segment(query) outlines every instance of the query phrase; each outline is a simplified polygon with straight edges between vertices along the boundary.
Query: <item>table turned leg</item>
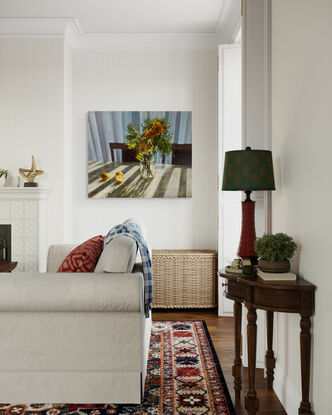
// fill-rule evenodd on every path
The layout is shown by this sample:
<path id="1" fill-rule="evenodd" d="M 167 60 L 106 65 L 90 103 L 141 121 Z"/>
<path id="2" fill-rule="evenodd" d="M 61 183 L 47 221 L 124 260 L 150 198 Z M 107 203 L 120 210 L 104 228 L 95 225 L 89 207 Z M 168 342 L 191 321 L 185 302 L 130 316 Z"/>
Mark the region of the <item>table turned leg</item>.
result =
<path id="1" fill-rule="evenodd" d="M 241 347 L 241 333 L 242 311 L 242 304 L 239 302 L 234 302 L 234 318 L 235 350 L 235 354 L 234 363 L 232 368 L 232 372 L 234 379 L 235 400 L 237 401 L 240 400 L 242 385 L 242 370 Z"/>
<path id="2" fill-rule="evenodd" d="M 273 325 L 274 315 L 272 311 L 266 311 L 267 333 L 267 350 L 265 356 L 266 375 L 267 381 L 267 386 L 269 390 L 273 389 L 274 372 L 275 364 L 276 360 L 274 356 L 273 345 Z"/>
<path id="3" fill-rule="evenodd" d="M 257 328 L 256 321 L 257 319 L 256 308 L 248 305 L 247 322 L 247 330 L 248 352 L 248 380 L 249 386 L 246 398 L 245 399 L 245 406 L 249 415 L 255 415 L 259 408 L 259 401 L 257 397 L 255 386 L 256 357 L 257 335 Z"/>
<path id="4" fill-rule="evenodd" d="M 298 413 L 301 415 L 312 415 L 311 406 L 309 399 L 310 368 L 311 348 L 311 323 L 310 319 L 311 315 L 310 313 L 302 313 L 301 316 L 300 326 L 301 328 L 300 338 L 301 360 L 301 370 L 302 392 L 302 398 L 299 409 Z"/>

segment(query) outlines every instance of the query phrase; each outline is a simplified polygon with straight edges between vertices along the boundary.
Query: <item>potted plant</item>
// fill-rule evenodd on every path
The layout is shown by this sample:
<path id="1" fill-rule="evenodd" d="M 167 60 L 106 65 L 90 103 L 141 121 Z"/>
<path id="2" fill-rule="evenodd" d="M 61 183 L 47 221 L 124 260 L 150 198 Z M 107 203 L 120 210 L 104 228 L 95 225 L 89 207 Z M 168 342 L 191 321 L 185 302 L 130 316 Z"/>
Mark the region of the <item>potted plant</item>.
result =
<path id="1" fill-rule="evenodd" d="M 0 185 L 1 187 L 5 186 L 6 181 L 8 173 L 8 170 L 4 169 L 0 169 Z"/>
<path id="2" fill-rule="evenodd" d="M 290 269 L 290 263 L 289 261 L 293 256 L 297 247 L 296 243 L 294 242 L 293 238 L 284 233 L 278 233 L 276 234 L 264 234 L 261 238 L 257 238 L 254 244 L 255 250 L 259 257 L 258 268 L 266 272 L 288 272 Z"/>
<path id="3" fill-rule="evenodd" d="M 140 162 L 140 174 L 143 179 L 152 179 L 154 175 L 154 157 L 157 152 L 161 152 L 163 154 L 167 154 L 172 152 L 172 146 L 171 139 L 173 135 L 169 130 L 169 124 L 165 118 L 157 118 L 151 119 L 147 118 L 141 125 L 141 133 L 138 128 L 132 124 L 127 125 L 128 134 L 126 137 L 128 148 L 136 151 L 136 157 Z"/>

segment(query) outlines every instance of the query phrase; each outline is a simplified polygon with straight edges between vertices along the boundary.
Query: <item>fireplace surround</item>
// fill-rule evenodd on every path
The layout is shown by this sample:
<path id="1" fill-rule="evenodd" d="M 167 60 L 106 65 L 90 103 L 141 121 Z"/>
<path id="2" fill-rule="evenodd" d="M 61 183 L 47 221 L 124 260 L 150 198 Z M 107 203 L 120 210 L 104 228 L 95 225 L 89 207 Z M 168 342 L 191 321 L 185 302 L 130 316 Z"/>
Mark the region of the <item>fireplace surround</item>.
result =
<path id="1" fill-rule="evenodd" d="M 18 263 L 14 272 L 28 272 L 33 271 L 46 272 L 46 264 L 47 250 L 49 245 L 47 228 L 48 226 L 48 198 L 50 193 L 50 189 L 44 188 L 2 187 L 0 190 L 0 225 L 11 225 L 11 243 L 7 243 L 6 258 Z M 3 257 L 3 250 L 0 251 L 0 261 Z M 5 244 L 0 242 L 0 247 Z"/>

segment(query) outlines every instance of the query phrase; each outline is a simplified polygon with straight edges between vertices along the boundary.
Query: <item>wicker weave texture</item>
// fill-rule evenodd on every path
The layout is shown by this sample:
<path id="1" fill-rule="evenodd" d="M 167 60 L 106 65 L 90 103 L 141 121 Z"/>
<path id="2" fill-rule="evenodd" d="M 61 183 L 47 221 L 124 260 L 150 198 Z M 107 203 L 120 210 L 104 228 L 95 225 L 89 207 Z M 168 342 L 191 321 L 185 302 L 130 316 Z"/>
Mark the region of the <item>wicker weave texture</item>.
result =
<path id="1" fill-rule="evenodd" d="M 153 308 L 212 308 L 217 306 L 217 252 L 213 250 L 153 250 L 152 255 L 153 279 Z"/>

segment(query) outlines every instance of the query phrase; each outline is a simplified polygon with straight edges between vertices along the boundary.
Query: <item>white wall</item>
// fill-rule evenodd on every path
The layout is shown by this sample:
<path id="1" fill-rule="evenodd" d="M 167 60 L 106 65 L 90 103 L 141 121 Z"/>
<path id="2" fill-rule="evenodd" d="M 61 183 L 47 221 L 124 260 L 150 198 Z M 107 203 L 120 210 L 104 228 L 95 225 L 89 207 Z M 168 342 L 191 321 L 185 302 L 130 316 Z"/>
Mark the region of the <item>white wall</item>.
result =
<path id="1" fill-rule="evenodd" d="M 270 81 L 269 72 L 270 10 L 271 0 L 252 0 L 243 2 L 242 35 L 242 147 L 249 146 L 254 149 L 271 149 L 270 115 L 270 95 L 269 87 Z M 260 236 L 265 232 L 271 232 L 271 219 L 270 192 L 257 191 L 252 193 L 252 198 L 255 202 L 255 220 L 256 236 Z M 265 311 L 257 310 L 257 344 L 256 367 L 265 368 L 266 336 Z M 248 366 L 246 325 L 247 321 L 245 308 L 245 316 L 242 320 L 243 346 L 243 354 L 242 358 L 244 366 Z"/>
<path id="2" fill-rule="evenodd" d="M 218 260 L 218 267 L 220 269 L 230 264 L 233 259 L 236 258 L 241 232 L 241 192 L 221 191 L 222 186 L 225 152 L 231 150 L 242 149 L 242 103 L 241 98 L 242 84 L 241 45 L 231 45 L 219 45 L 219 69 L 218 74 L 219 78 L 218 85 L 219 140 L 218 153 L 219 160 L 218 167 L 219 176 L 220 180 L 218 192 L 219 202 L 219 222 L 218 231 L 219 235 L 218 248 L 219 253 Z M 224 279 L 218 278 L 218 284 L 219 316 L 232 316 L 234 302 L 224 296 Z"/>
<path id="3" fill-rule="evenodd" d="M 73 115 L 72 111 L 73 103 L 72 99 L 73 95 L 72 60 L 72 49 L 66 41 L 64 43 L 64 64 L 63 68 L 64 72 L 64 154 L 63 161 L 64 165 L 63 188 L 64 206 L 63 204 L 64 214 L 64 221 L 63 225 L 64 231 L 64 242 L 69 243 L 72 241 L 72 217 L 73 213 L 72 208 L 72 197 L 73 171 L 72 167 L 73 153 L 72 141 L 73 133 Z"/>
<path id="4" fill-rule="evenodd" d="M 0 168 L 7 168 L 11 174 L 17 177 L 19 167 L 31 168 L 31 155 L 35 156 L 38 168 L 45 170 L 45 174 L 38 177 L 37 181 L 43 186 L 51 188 L 50 200 L 49 243 L 63 241 L 64 194 L 63 196 L 64 177 L 64 43 L 63 39 L 1 38 L 0 43 L 0 154 Z"/>
<path id="5" fill-rule="evenodd" d="M 332 333 L 331 329 L 332 303 L 331 299 L 332 287 L 331 266 L 332 238 L 331 207 L 332 203 L 331 192 L 332 170 L 331 156 L 332 150 L 332 83 L 331 79 L 332 67 L 332 2 L 328 0 L 318 0 L 314 2 L 307 0 L 278 0 L 273 2 L 272 17 L 272 135 L 273 152 L 277 163 L 280 163 L 280 176 L 277 183 L 278 187 L 273 196 L 273 232 L 287 232 L 295 238 L 299 246 L 298 256 L 294 265 L 295 269 L 303 277 L 317 285 L 316 300 L 316 313 L 313 320 L 312 398 L 315 415 L 328 415 L 331 411 L 331 382 L 332 356 L 331 351 Z M 286 389 L 278 388 L 278 393 L 289 415 L 297 414 L 298 401 L 290 395 L 290 387 L 295 389 L 297 399 L 301 390 L 300 377 L 299 332 L 299 315 L 279 315 L 277 327 L 278 338 L 276 351 L 280 371 L 284 378 Z"/>
<path id="6" fill-rule="evenodd" d="M 139 51 L 75 52 L 73 66 L 73 223 L 73 241 L 81 241 L 93 235 L 104 234 L 114 225 L 129 217 L 137 216 L 142 218 L 146 224 L 151 242 L 153 248 L 217 248 L 217 51 Z M 87 114 L 89 110 L 175 110 L 192 111 L 193 128 L 193 199 L 87 199 Z"/>
<path id="7" fill-rule="evenodd" d="M 243 143 L 250 146 L 254 149 L 263 148 L 267 141 L 264 118 L 266 117 L 265 110 L 266 106 L 265 85 L 265 58 L 264 54 L 265 50 L 265 32 L 266 28 L 264 22 L 268 0 L 251 0 L 243 2 L 244 12 L 242 31 L 243 30 L 242 38 L 243 84 Z"/>

